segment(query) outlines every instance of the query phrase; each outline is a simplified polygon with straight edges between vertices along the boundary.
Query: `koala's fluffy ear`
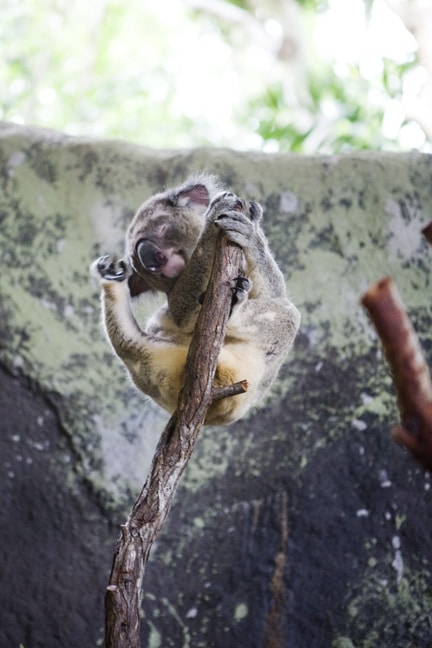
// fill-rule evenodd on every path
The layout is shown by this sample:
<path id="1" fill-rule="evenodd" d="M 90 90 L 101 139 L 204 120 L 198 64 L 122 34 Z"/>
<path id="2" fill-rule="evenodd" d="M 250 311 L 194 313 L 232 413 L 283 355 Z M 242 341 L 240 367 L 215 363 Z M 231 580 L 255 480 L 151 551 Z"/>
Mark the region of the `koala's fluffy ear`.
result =
<path id="1" fill-rule="evenodd" d="M 210 204 L 212 198 L 221 191 L 221 187 L 216 177 L 210 174 L 202 173 L 191 177 L 181 186 L 176 191 L 176 205 L 180 207 L 193 207 L 195 206 L 199 208 L 206 207 Z"/>
<path id="2" fill-rule="evenodd" d="M 185 191 L 181 191 L 178 195 L 177 200 L 177 205 L 180 207 L 186 207 L 192 205 L 199 205 L 207 207 L 210 202 L 210 194 L 208 189 L 205 185 L 199 184 Z"/>

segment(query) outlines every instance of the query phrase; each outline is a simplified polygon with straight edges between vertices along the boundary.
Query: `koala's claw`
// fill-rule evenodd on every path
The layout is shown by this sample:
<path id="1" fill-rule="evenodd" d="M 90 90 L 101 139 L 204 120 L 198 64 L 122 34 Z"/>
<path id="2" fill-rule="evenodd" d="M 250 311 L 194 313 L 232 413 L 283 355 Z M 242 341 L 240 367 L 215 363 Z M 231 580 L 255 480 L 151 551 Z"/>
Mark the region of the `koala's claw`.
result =
<path id="1" fill-rule="evenodd" d="M 258 221 L 261 219 L 262 215 L 262 209 L 260 205 L 255 201 L 250 201 L 249 204 L 249 215 L 251 220 L 254 221 Z"/>
<path id="2" fill-rule="evenodd" d="M 229 211 L 233 210 L 240 212 L 245 210 L 246 206 L 246 202 L 234 193 L 230 192 L 222 192 L 215 197 L 212 203 L 212 207 L 215 207 L 222 214 L 224 210 Z"/>
<path id="3" fill-rule="evenodd" d="M 247 300 L 248 294 L 250 290 L 252 285 L 250 281 L 245 277 L 240 276 L 233 279 L 232 285 L 233 293 L 231 303 L 230 316 L 233 312 L 234 308 L 243 303 Z"/>
<path id="4" fill-rule="evenodd" d="M 232 281 L 231 286 L 233 292 L 232 297 L 230 315 L 234 307 L 235 306 L 244 302 L 247 298 L 249 292 L 252 286 L 250 280 L 243 276 L 239 276 Z M 198 301 L 201 306 L 204 301 L 205 295 L 205 291 L 199 295 Z"/>
<path id="5" fill-rule="evenodd" d="M 245 201 L 240 198 L 234 194 L 229 193 L 226 197 L 232 200 L 231 209 L 235 211 L 241 212 L 244 211 L 246 204 L 245 206 Z"/>
<path id="6" fill-rule="evenodd" d="M 215 226 L 223 230 L 229 240 L 237 244 L 244 249 L 252 245 L 253 238 L 257 230 L 257 225 L 262 215 L 261 207 L 254 201 L 249 202 L 230 192 L 225 192 L 218 195 L 213 202 L 210 211 L 210 218 L 213 222 Z"/>
<path id="7" fill-rule="evenodd" d="M 106 255 L 99 258 L 96 264 L 97 271 L 103 279 L 111 281 L 122 281 L 126 279 L 127 275 L 127 267 L 125 262 L 109 255 Z"/>
<path id="8" fill-rule="evenodd" d="M 233 282 L 233 290 L 232 307 L 236 304 L 242 303 L 246 301 L 247 297 L 252 285 L 250 281 L 245 277 L 240 276 L 235 278 Z"/>
<path id="9" fill-rule="evenodd" d="M 231 192 L 222 192 L 213 199 L 211 207 L 213 211 L 217 212 L 215 219 L 215 221 L 228 216 L 233 212 L 239 212 L 241 213 L 252 222 L 259 221 L 262 216 L 262 209 L 258 203 L 254 201 L 246 201 L 235 194 Z"/>

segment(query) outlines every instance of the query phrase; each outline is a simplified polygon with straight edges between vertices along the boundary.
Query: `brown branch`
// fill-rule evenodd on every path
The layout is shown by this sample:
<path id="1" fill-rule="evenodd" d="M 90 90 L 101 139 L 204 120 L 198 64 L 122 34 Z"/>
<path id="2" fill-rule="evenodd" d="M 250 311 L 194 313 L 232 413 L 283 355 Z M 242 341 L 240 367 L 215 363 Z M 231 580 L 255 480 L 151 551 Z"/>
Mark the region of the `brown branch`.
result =
<path id="1" fill-rule="evenodd" d="M 239 382 L 229 385 L 223 387 L 213 388 L 211 395 L 211 401 L 212 403 L 225 398 L 233 396 L 242 394 L 246 392 L 248 388 L 248 384 L 247 380 L 243 380 Z"/>
<path id="2" fill-rule="evenodd" d="M 401 425 L 392 430 L 393 437 L 399 443 L 407 447 L 420 463 L 428 470 L 432 470 L 432 383 L 430 373 L 425 361 L 420 344 L 392 278 L 387 277 L 373 285 L 363 296 L 362 303 L 368 312 L 376 328 L 394 379 L 401 419 Z"/>
<path id="3" fill-rule="evenodd" d="M 186 366 L 184 385 L 179 395 L 178 406 L 162 434 L 153 459 L 149 475 L 126 523 L 121 529 L 121 534 L 116 547 L 110 579 L 105 598 L 105 648 L 140 648 L 140 613 L 142 598 L 142 581 L 151 546 L 162 528 L 167 517 L 178 482 L 192 453 L 209 406 L 214 398 L 212 388 L 219 352 L 225 335 L 232 299 L 232 280 L 242 273 L 243 255 L 241 249 L 220 233 L 211 277 L 190 346 Z M 239 392 L 239 387 L 229 393 L 240 393 L 245 391 L 243 384 Z"/>
<path id="4" fill-rule="evenodd" d="M 288 519 L 288 500 L 287 493 L 283 491 L 282 496 L 280 522 L 281 533 L 280 540 L 280 546 L 274 561 L 274 569 L 271 584 L 271 588 L 272 602 L 268 613 L 265 622 L 264 638 L 263 643 L 264 648 L 282 648 L 287 645 L 286 636 L 284 625 L 284 612 L 287 606 L 287 600 L 285 582 L 284 578 L 287 560 L 288 534 L 289 536 Z"/>
<path id="5" fill-rule="evenodd" d="M 431 244 L 432 244 L 432 222 L 429 223 L 429 224 L 425 226 L 422 230 L 422 233 L 425 237 L 427 241 Z"/>

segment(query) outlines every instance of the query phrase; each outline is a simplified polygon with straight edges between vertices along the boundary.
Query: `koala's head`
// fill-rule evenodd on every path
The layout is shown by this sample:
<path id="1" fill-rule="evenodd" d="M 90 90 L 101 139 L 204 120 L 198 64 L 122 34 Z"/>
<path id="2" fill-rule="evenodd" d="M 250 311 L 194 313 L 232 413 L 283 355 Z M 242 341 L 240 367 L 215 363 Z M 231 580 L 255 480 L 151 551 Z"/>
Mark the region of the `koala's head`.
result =
<path id="1" fill-rule="evenodd" d="M 212 198 L 219 190 L 216 180 L 211 176 L 202 174 L 191 178 L 179 187 L 155 195 L 142 204 L 135 215 L 126 233 L 126 254 L 133 271 L 129 281 L 131 295 L 135 296 L 147 290 L 169 292 L 192 255 L 204 226 L 204 215 Z"/>

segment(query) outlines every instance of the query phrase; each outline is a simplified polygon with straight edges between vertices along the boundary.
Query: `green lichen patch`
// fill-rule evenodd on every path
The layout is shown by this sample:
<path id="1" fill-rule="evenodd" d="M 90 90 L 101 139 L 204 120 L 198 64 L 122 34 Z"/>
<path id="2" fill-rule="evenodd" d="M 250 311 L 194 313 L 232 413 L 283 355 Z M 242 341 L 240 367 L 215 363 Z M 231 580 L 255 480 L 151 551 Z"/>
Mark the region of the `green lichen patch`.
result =
<path id="1" fill-rule="evenodd" d="M 392 574 L 378 574 L 376 569 L 369 572 L 359 587 L 360 591 L 347 604 L 349 639 L 356 648 L 374 648 L 378 646 L 392 646 L 399 648 L 410 646 L 425 648 L 430 645 L 432 634 L 431 608 L 432 604 L 432 579 L 429 568 L 416 570 L 405 569 L 403 578 L 396 585 Z M 333 645 L 343 647 L 342 638 L 337 638 Z"/>

